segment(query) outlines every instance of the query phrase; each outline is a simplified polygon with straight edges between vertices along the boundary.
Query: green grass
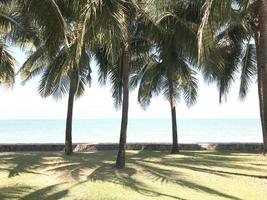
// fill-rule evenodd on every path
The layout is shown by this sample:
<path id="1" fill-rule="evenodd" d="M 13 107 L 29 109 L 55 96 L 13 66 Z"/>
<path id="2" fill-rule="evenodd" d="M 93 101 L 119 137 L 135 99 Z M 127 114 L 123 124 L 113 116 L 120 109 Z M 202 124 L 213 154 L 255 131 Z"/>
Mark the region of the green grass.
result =
<path id="1" fill-rule="evenodd" d="M 121 199 L 140 200 L 149 199 L 162 200 L 167 199 L 190 200 L 211 200 L 229 199 L 238 200 L 242 199 L 255 200 L 263 200 L 267 199 L 267 158 L 259 154 L 227 152 L 207 152 L 203 151 L 199 152 L 185 151 L 178 155 L 171 155 L 166 152 L 144 151 L 133 151 L 127 152 L 127 167 L 123 170 L 116 170 L 114 167 L 114 162 L 116 155 L 116 151 L 102 151 L 93 153 L 77 153 L 69 157 L 64 156 L 62 153 L 32 153 L 0 154 L 0 199 L 40 200 L 44 199 L 46 200 L 67 199 L 71 200 L 80 199 L 94 199 L 98 200 L 103 199 Z"/>

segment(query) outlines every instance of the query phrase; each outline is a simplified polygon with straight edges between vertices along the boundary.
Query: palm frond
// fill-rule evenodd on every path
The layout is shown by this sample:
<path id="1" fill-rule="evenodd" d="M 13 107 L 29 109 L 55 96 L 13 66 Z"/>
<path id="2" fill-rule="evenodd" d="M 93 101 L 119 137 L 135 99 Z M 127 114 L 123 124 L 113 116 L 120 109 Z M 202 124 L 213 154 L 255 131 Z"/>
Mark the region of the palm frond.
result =
<path id="1" fill-rule="evenodd" d="M 146 67 L 137 77 L 137 78 L 141 78 L 140 80 L 140 84 L 138 92 L 138 101 L 140 104 L 144 109 L 149 106 L 150 103 L 153 96 L 155 96 L 159 95 L 162 90 L 162 89 L 166 75 L 166 72 L 164 66 L 160 63 L 159 63 L 155 60 L 151 60 Z"/>
<path id="2" fill-rule="evenodd" d="M 15 70 L 14 68 L 16 64 L 16 60 L 15 59 L 8 51 L 5 45 L 4 44 L 0 44 L 0 83 L 2 86 L 11 87 L 13 86 L 15 79 Z"/>
<path id="3" fill-rule="evenodd" d="M 242 59 L 241 66 L 242 70 L 240 80 L 241 80 L 239 94 L 240 99 L 242 100 L 246 97 L 249 86 L 251 82 L 255 79 L 257 71 L 256 54 L 255 44 L 247 44 L 246 47 L 245 51 L 244 56 Z"/>

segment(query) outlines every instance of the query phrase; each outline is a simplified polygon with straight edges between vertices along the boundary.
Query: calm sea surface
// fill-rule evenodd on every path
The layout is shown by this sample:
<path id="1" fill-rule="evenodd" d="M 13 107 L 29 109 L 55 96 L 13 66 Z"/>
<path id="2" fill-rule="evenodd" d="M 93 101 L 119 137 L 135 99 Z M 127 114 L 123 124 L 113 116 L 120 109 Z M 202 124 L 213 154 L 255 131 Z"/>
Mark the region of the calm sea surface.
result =
<path id="1" fill-rule="evenodd" d="M 178 127 L 179 142 L 184 143 L 211 142 L 261 142 L 262 140 L 260 123 L 259 119 L 183 119 L 177 121 Z M 65 120 L 0 120 L 0 143 L 63 143 L 64 141 Z M 73 127 L 73 142 L 91 143 L 106 142 L 118 142 L 119 138 L 120 123 L 120 119 L 110 119 L 100 120 L 91 119 L 87 120 L 74 120 Z M 171 121 L 167 119 L 134 119 L 129 120 L 128 135 L 128 142 L 171 142 Z"/>

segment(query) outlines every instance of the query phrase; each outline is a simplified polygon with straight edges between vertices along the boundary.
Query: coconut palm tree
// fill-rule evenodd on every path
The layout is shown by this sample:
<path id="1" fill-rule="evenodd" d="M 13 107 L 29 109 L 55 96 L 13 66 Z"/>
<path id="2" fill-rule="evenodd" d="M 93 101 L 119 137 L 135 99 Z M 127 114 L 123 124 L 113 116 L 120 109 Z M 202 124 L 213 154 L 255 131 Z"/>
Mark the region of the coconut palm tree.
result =
<path id="1" fill-rule="evenodd" d="M 142 66 L 146 63 L 147 53 L 150 48 L 149 43 L 146 39 L 143 32 L 148 30 L 144 30 L 145 20 L 148 16 L 146 11 L 143 9 L 149 4 L 147 1 L 135 0 L 130 0 L 128 1 L 116 1 L 114 6 L 107 10 L 112 10 L 110 17 L 105 20 L 108 25 L 101 28 L 101 36 L 102 40 L 96 49 L 95 53 L 95 57 L 99 66 L 100 78 L 100 83 L 105 83 L 107 78 L 109 78 L 112 86 L 112 95 L 115 100 L 115 108 L 122 107 L 121 129 L 120 132 L 119 149 L 116 161 L 116 167 L 119 169 L 124 168 L 125 164 L 125 158 L 126 150 L 128 117 L 129 101 L 129 89 L 131 89 L 129 83 L 131 75 Z"/>
<path id="2" fill-rule="evenodd" d="M 196 102 L 197 94 L 197 86 L 196 71 L 192 68 L 196 66 L 196 52 L 197 48 L 196 37 L 197 26 L 195 18 L 190 19 L 184 16 L 192 11 L 188 4 L 185 9 L 184 4 L 177 2 L 165 2 L 164 6 L 161 2 L 154 1 L 154 6 L 148 5 L 147 11 L 149 16 L 147 23 L 143 29 L 147 29 L 144 34 L 144 35 L 150 43 L 150 48 L 146 55 L 147 61 L 140 71 L 138 68 L 132 77 L 131 83 L 135 86 L 139 83 L 138 100 L 141 105 L 145 108 L 148 106 L 153 96 L 163 93 L 164 97 L 169 101 L 171 110 L 172 128 L 172 146 L 171 153 L 179 153 L 177 129 L 176 110 L 176 101 L 183 97 L 189 107 Z M 154 12 L 156 8 L 158 12 Z"/>
<path id="3" fill-rule="evenodd" d="M 138 45 L 137 46 L 138 40 L 134 36 L 136 31 L 139 7 L 138 1 L 133 0 L 127 1 L 114 1 L 110 0 L 105 3 L 101 10 L 105 9 L 106 11 L 102 18 L 105 16 L 105 22 L 100 24 L 106 24 L 99 26 L 98 37 L 98 44 L 94 50 L 96 59 L 99 66 L 100 78 L 100 83 L 105 83 L 107 78 L 109 78 L 112 86 L 112 95 L 115 101 L 115 107 L 117 108 L 122 107 L 121 127 L 120 132 L 119 149 L 116 161 L 116 167 L 120 169 L 125 166 L 125 156 L 127 136 L 128 115 L 129 103 L 129 78 L 131 71 L 137 60 L 133 58 Z"/>
<path id="4" fill-rule="evenodd" d="M 32 4 L 30 8 L 25 4 L 21 4 L 21 10 L 33 10 L 34 13 L 26 20 L 37 18 L 38 20 L 34 21 L 33 26 L 43 27 L 39 32 L 42 43 L 38 45 L 35 52 L 29 58 L 23 66 L 21 72 L 24 82 L 36 75 L 42 73 L 41 83 L 40 81 L 39 91 L 43 97 L 51 95 L 59 97 L 68 92 L 69 93 L 66 125 L 65 154 L 72 154 L 72 117 L 74 98 L 76 96 L 80 96 L 86 84 L 90 82 L 90 69 L 89 62 L 91 57 L 102 51 L 102 45 L 106 47 L 108 54 L 113 58 L 110 60 L 118 60 L 116 55 L 120 55 L 121 47 L 121 39 L 123 38 L 121 32 L 125 30 L 125 21 L 121 18 L 123 14 L 122 2 L 112 1 L 112 0 L 104 2 L 100 0 L 94 1 L 79 1 L 75 2 L 71 1 L 66 2 L 58 1 L 50 1 L 42 2 L 29 0 Z M 52 12 L 45 14 L 52 18 L 56 19 L 50 23 L 46 21 L 45 17 L 36 10 L 45 7 L 46 12 Z M 57 26 L 59 30 L 56 36 L 52 35 L 52 26 Z M 114 88 L 114 94 L 122 88 Z M 118 102 L 120 101 L 118 96 Z"/>
<path id="5" fill-rule="evenodd" d="M 78 27 L 79 21 L 75 23 L 77 19 L 73 17 L 73 10 L 65 6 L 66 2 L 50 0 L 48 1 L 43 1 L 27 0 L 18 3 L 19 11 L 27 14 L 23 16 L 24 21 L 29 22 L 32 27 L 37 33 L 40 42 L 34 47 L 36 49 L 23 65 L 20 71 L 24 83 L 41 72 L 42 76 L 39 87 L 39 91 L 42 97 L 46 97 L 52 95 L 58 98 L 59 97 L 68 92 L 69 93 L 67 118 L 66 122 L 65 145 L 65 153 L 68 155 L 72 153 L 72 115 L 74 99 L 75 96 L 79 96 L 83 93 L 85 85 L 91 81 L 90 74 L 91 71 L 89 63 L 90 59 L 90 55 L 86 50 L 85 46 L 80 44 L 80 39 L 81 35 Z"/>
<path id="6" fill-rule="evenodd" d="M 121 41 L 121 65 L 118 67 L 121 71 L 121 78 L 122 90 L 122 96 L 118 98 L 122 98 L 122 110 L 121 125 L 119 145 L 119 149 L 116 161 L 116 167 L 120 169 L 125 167 L 125 155 L 126 147 L 127 131 L 128 121 L 129 99 L 129 74 L 130 70 L 131 52 L 131 44 L 133 40 L 133 32 L 136 19 L 136 14 L 137 10 L 136 5 L 134 1 L 129 1 L 127 2 L 122 2 L 122 7 L 124 7 L 122 17 L 123 23 L 124 25 L 122 30 L 123 32 L 123 37 Z"/>
<path id="7" fill-rule="evenodd" d="M 29 44 L 35 45 L 38 50 L 30 57 L 21 70 L 25 79 L 26 80 L 42 70 L 42 65 L 49 64 L 53 65 L 53 56 L 58 57 L 57 52 L 63 60 L 63 53 L 60 53 L 60 47 L 63 42 L 65 51 L 68 51 L 69 44 L 66 35 L 66 23 L 59 7 L 64 7 L 62 1 L 59 5 L 53 0 L 42 2 L 33 0 L 19 1 L 5 0 L 7 1 L 1 1 L 0 6 L 0 20 L 3 33 L 1 37 L 1 73 L 0 71 L 1 79 L 1 83 L 8 85 L 12 85 L 14 81 L 14 69 L 15 59 L 11 56 L 7 50 L 7 46 L 4 42 L 9 44 L 13 43 L 23 48 L 30 47 Z M 58 61 L 59 58 L 54 61 Z"/>
<path id="8" fill-rule="evenodd" d="M 149 104 L 152 97 L 161 93 L 162 92 L 165 98 L 169 101 L 171 110 L 172 128 L 172 146 L 171 153 L 175 154 L 179 152 L 178 141 L 177 129 L 176 110 L 176 101 L 183 97 L 188 105 L 189 106 L 195 103 L 197 96 L 197 80 L 195 76 L 196 72 L 191 68 L 189 59 L 184 54 L 183 56 L 177 47 L 172 50 L 163 48 L 156 51 L 159 55 L 154 57 L 150 61 L 142 71 L 143 75 L 137 75 L 142 77 L 140 81 L 140 85 L 138 95 L 138 100 L 141 105 L 145 107 Z"/>
<path id="9" fill-rule="evenodd" d="M 60 98 L 67 93 L 69 94 L 68 101 L 68 107 L 66 124 L 65 141 L 65 153 L 68 155 L 72 153 L 72 128 L 73 106 L 75 97 L 79 97 L 83 94 L 86 85 L 90 85 L 91 79 L 90 72 L 91 74 L 90 61 L 91 56 L 84 47 L 79 58 L 78 66 L 73 58 L 76 56 L 77 47 L 77 43 L 72 43 L 67 49 L 63 48 L 51 59 L 47 54 L 46 47 L 44 46 L 39 47 L 26 61 L 23 65 L 20 72 L 24 83 L 39 74 L 42 74 L 38 90 L 42 97 L 47 97 L 51 95 L 56 98 Z"/>
<path id="10" fill-rule="evenodd" d="M 263 13 L 266 12 L 265 7 L 266 1 L 256 0 L 251 1 L 245 0 L 241 0 L 237 1 L 227 1 L 223 2 L 204 1 L 206 6 L 204 10 L 203 19 L 199 31 L 199 50 L 207 62 L 207 59 L 206 53 L 211 55 L 216 53 L 207 52 L 207 49 L 213 49 L 209 47 L 213 43 L 208 39 L 206 40 L 210 42 L 203 42 L 205 37 L 207 38 L 204 30 L 206 29 L 212 31 L 219 30 L 220 34 L 217 34 L 217 40 L 213 40 L 215 44 L 220 44 L 216 51 L 224 52 L 222 58 L 224 64 L 216 69 L 217 73 L 216 77 L 217 77 L 220 94 L 220 98 L 229 91 L 230 86 L 234 79 L 236 71 L 239 69 L 238 65 L 241 65 L 241 73 L 240 96 L 242 100 L 245 97 L 248 89 L 249 84 L 257 73 L 258 90 L 260 110 L 264 149 L 264 155 L 267 151 L 267 129 L 266 125 L 267 116 L 265 108 L 266 101 L 264 97 L 265 96 L 265 77 L 264 72 L 266 64 L 264 64 L 264 50 L 265 46 L 261 45 L 261 41 L 265 41 L 264 36 L 266 36 L 260 32 L 264 32 L 264 27 L 262 21 L 264 17 Z M 219 16 L 221 12 L 228 13 L 227 17 L 223 19 L 212 17 L 214 15 Z M 221 48 L 227 51 L 221 51 L 222 49 L 218 51 Z M 213 23 L 213 26 L 207 26 Z M 210 45 L 201 45 L 205 43 Z M 210 75 L 213 73 L 205 73 Z"/>

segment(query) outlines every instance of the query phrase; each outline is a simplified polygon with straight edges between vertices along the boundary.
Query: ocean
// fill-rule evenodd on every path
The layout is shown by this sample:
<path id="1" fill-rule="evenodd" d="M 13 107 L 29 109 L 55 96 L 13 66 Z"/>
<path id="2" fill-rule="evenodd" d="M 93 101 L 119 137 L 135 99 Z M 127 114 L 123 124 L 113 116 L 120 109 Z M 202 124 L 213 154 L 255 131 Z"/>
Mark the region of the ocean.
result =
<path id="1" fill-rule="evenodd" d="M 183 119 L 177 120 L 178 130 L 178 138 L 180 143 L 199 143 L 234 142 L 262 142 L 261 128 L 259 119 Z M 64 143 L 65 120 L 0 120 L 0 143 Z M 82 143 L 116 143 L 119 141 L 120 119 L 86 119 L 81 120 L 73 120 L 73 142 Z M 128 125 L 128 142 L 144 142 L 150 143 L 171 142 L 171 119 L 130 119 Z"/>

